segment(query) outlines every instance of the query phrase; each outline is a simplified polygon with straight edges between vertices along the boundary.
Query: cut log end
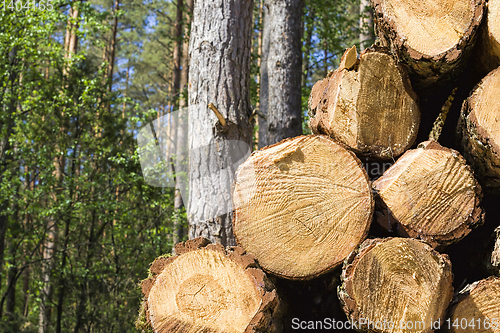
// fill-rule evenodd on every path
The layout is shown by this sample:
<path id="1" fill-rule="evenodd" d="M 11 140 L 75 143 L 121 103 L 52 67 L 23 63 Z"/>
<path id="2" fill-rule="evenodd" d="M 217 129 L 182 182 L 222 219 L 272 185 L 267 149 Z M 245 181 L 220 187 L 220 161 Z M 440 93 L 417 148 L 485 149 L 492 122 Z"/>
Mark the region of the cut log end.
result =
<path id="1" fill-rule="evenodd" d="M 279 315 L 279 300 L 272 284 L 258 267 L 253 257 L 245 253 L 241 248 L 237 247 L 226 250 L 220 245 L 210 244 L 206 239 L 199 238 L 176 245 L 176 251 L 181 254 L 168 258 L 158 258 L 151 267 L 152 276 L 142 282 L 142 290 L 145 297 L 144 306 L 146 318 L 155 333 L 188 332 L 266 332 L 281 324 L 274 321 Z"/>
<path id="2" fill-rule="evenodd" d="M 427 141 L 420 144 L 418 148 L 407 152 L 372 185 L 377 192 L 378 196 L 388 211 L 393 223 L 389 224 L 389 228 L 395 228 L 400 235 L 425 240 L 433 246 L 444 246 L 462 239 L 474 228 L 483 222 L 483 211 L 480 205 L 482 195 L 481 188 L 464 159 L 458 152 L 441 146 L 436 141 Z"/>
<path id="3" fill-rule="evenodd" d="M 480 181 L 485 189 L 495 192 L 500 192 L 500 123 L 498 114 L 498 110 L 500 106 L 500 94 L 497 93 L 500 89 L 500 67 L 486 76 L 472 93 L 462 107 L 461 116 L 458 129 L 462 136 L 462 147 L 464 155 L 476 172 Z"/>
<path id="4" fill-rule="evenodd" d="M 255 255 L 263 269 L 281 277 L 292 279 L 310 279 L 328 271 L 339 265 L 347 256 L 365 237 L 368 231 L 373 211 L 373 201 L 367 175 L 356 156 L 328 137 L 311 135 L 288 139 L 253 153 L 249 159 L 238 168 L 233 195 L 235 211 L 234 230 L 237 241 L 247 252 Z"/>
<path id="5" fill-rule="evenodd" d="M 360 59 L 356 58 L 355 49 L 351 48 L 343 56 L 341 66 L 330 76 L 316 83 L 312 90 L 309 102 L 309 108 L 312 116 L 309 124 L 313 133 L 318 134 L 326 134 L 348 146 L 361 156 L 389 159 L 400 155 L 414 143 L 420 122 L 420 111 L 406 73 L 384 49 L 378 48 L 371 48 L 361 54 Z"/>
<path id="6" fill-rule="evenodd" d="M 482 26 L 478 50 L 478 62 L 476 65 L 483 76 L 500 65 L 500 0 L 489 0 L 487 4 L 487 13 L 485 22 Z"/>
<path id="7" fill-rule="evenodd" d="M 450 332 L 479 333 L 483 332 L 496 333 L 500 333 L 500 277 L 491 277 L 486 279 L 476 282 L 468 286 L 461 291 L 458 296 L 455 304 L 450 309 L 449 321 L 446 325 Z"/>
<path id="8" fill-rule="evenodd" d="M 343 271 L 341 277 L 342 283 L 338 290 L 338 294 L 346 314 L 351 321 L 359 325 L 361 331 L 392 332 L 430 332 L 432 323 L 443 317 L 453 294 L 451 264 L 447 256 L 434 251 L 429 245 L 417 240 L 401 238 L 388 238 L 368 240 L 361 245 L 357 252 L 353 252 L 344 264 Z M 405 323 L 406 327 L 400 324 Z"/>
<path id="9" fill-rule="evenodd" d="M 474 37 L 479 27 L 483 13 L 484 2 L 480 0 L 448 0 L 432 2 L 413 0 L 409 1 L 397 0 L 372 0 L 374 11 L 374 19 L 382 45 L 390 47 L 398 56 L 400 60 L 409 65 L 419 84 L 425 86 L 435 83 L 445 78 L 456 77 L 460 72 L 474 46 Z"/>

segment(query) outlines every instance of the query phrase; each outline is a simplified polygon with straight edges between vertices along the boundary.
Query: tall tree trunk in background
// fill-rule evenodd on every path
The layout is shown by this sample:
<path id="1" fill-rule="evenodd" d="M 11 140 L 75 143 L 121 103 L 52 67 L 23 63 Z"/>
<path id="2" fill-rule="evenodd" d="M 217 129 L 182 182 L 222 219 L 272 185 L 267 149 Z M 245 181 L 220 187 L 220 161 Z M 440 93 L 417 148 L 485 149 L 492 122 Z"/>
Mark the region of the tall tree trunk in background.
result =
<path id="1" fill-rule="evenodd" d="M 5 127 L 5 134 L 0 143 L 0 167 L 1 175 L 4 175 L 12 160 L 12 156 L 9 152 L 12 147 L 10 141 L 10 137 L 14 130 L 15 119 L 12 115 L 14 114 L 16 106 L 16 98 L 14 90 L 17 88 L 19 73 L 15 67 L 18 60 L 17 55 L 17 46 L 14 46 L 9 53 L 9 58 L 10 72 L 8 86 L 4 88 L 10 92 L 10 99 L 2 103 L 1 110 L 7 114 L 5 123 L 1 125 Z M 0 214 L 0 286 L 5 282 L 3 282 L 5 243 L 5 239 L 9 217 L 8 214 Z M 1 212 L 6 212 L 9 205 L 9 199 L 0 200 L 0 206 Z M 2 317 L 3 311 L 3 303 L 0 307 L 0 317 Z"/>
<path id="2" fill-rule="evenodd" d="M 190 40 L 189 101 L 189 190 L 188 218 L 190 226 L 189 237 L 204 236 L 225 246 L 235 244 L 234 236 L 232 232 L 232 209 L 230 187 L 234 179 L 234 163 L 245 159 L 251 153 L 252 129 L 248 120 L 250 113 L 250 65 L 253 0 L 218 0 L 214 1 L 195 1 Z"/>
<path id="3" fill-rule="evenodd" d="M 185 149 L 187 138 L 187 118 L 184 116 L 187 115 L 187 85 L 189 78 L 189 41 L 188 39 L 191 21 L 191 11 L 193 7 L 193 0 L 187 0 L 185 5 L 184 22 L 184 37 L 182 40 L 182 50 L 180 79 L 179 94 L 180 92 L 179 105 L 180 114 L 179 114 L 177 128 L 176 153 L 178 161 L 182 164 L 186 162 L 187 153 Z M 184 236 L 185 232 L 184 228 L 182 225 L 182 219 L 180 215 L 184 204 L 181 193 L 180 183 L 176 177 L 176 182 L 174 202 L 174 210 L 175 214 L 174 227 L 173 244 L 180 242 Z"/>
<path id="4" fill-rule="evenodd" d="M 116 50 L 116 42 L 118 23 L 118 12 L 120 3 L 119 0 L 115 0 L 114 5 L 113 13 L 114 13 L 112 36 L 109 51 L 108 57 L 107 62 L 108 60 L 108 66 L 106 78 L 108 91 L 111 92 L 112 88 L 112 79 L 114 70 L 114 66 Z M 108 100 L 108 110 L 110 105 Z"/>
<path id="5" fill-rule="evenodd" d="M 53 281 L 51 281 L 52 273 L 54 266 L 54 259 L 57 252 L 58 234 L 58 228 L 56 218 L 50 217 L 47 223 L 46 238 L 42 252 L 42 287 L 40 299 L 39 321 L 38 332 L 45 333 L 50 320 L 50 309 L 47 304 L 52 297 L 53 291 Z M 78 45 L 77 31 L 79 24 L 79 13 L 78 4 L 75 2 L 71 4 L 70 13 L 70 19 L 66 28 L 65 43 L 65 53 L 64 57 L 70 60 L 77 51 Z M 57 193 L 62 186 L 63 178 L 63 172 L 66 160 L 63 155 L 54 158 L 56 185 L 52 190 L 53 194 L 54 206 L 58 201 Z M 69 75 L 69 67 L 65 66 L 63 70 L 64 75 Z"/>
<path id="6" fill-rule="evenodd" d="M 257 56 L 258 54 L 257 63 L 257 68 L 261 69 L 262 59 L 262 53 L 263 31 L 264 4 L 264 0 L 260 0 L 259 7 L 259 11 L 258 22 L 259 30 L 257 36 Z M 261 114 L 260 107 L 260 95 L 261 75 L 259 70 L 256 80 L 257 84 L 258 84 L 257 89 L 257 96 L 258 98 L 256 104 L 256 108 Z M 255 131 L 255 140 L 252 146 L 253 150 L 258 150 L 259 135 L 259 131 Z M 258 116 L 254 118 L 255 120 L 255 126 L 259 127 L 259 118 Z"/>
<path id="7" fill-rule="evenodd" d="M 262 81 L 261 88 L 261 110 L 268 120 L 259 129 L 259 147 L 269 145 L 280 141 L 285 138 L 297 136 L 302 134 L 301 83 L 302 60 L 301 23 L 303 0 L 266 0 L 266 11 L 264 27 L 263 53 L 268 52 L 263 58 L 261 70 Z M 268 76 L 265 83 L 264 76 Z M 263 88 L 264 83 L 267 87 Z M 267 90 L 265 94 L 263 90 Z"/>
<path id="8" fill-rule="evenodd" d="M 312 39 L 314 27 L 315 13 L 314 7 L 309 10 L 307 14 L 308 18 L 308 22 L 304 22 L 305 43 L 304 48 L 304 52 L 302 72 L 302 76 L 301 87 L 303 87 L 306 85 L 309 72 L 309 60 L 312 47 Z M 303 20 L 306 20 L 305 16 Z"/>
<path id="9" fill-rule="evenodd" d="M 360 49 L 361 51 L 369 47 L 374 41 L 373 20 L 373 16 L 371 10 L 370 0 L 360 0 L 360 16 L 359 23 L 360 33 L 359 37 L 360 41 Z"/>
<path id="10" fill-rule="evenodd" d="M 267 63 L 269 52 L 271 33 L 271 19 L 269 7 L 265 2 L 262 9 L 263 13 L 263 22 L 261 36 L 262 42 L 261 46 L 260 69 L 259 102 L 259 115 L 258 122 L 259 126 L 258 133 L 258 148 L 266 147 L 268 140 L 268 113 L 269 85 L 268 68 Z"/>

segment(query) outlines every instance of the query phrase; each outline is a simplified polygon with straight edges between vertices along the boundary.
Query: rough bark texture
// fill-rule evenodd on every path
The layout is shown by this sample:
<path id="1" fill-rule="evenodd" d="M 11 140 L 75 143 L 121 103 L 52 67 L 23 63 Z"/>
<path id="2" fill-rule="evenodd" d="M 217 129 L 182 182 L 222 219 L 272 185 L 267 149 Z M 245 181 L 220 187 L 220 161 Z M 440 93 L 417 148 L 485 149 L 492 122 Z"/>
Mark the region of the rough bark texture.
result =
<path id="1" fill-rule="evenodd" d="M 384 208 L 384 215 L 377 220 L 382 225 L 389 230 L 395 229 L 399 235 L 409 237 L 422 239 L 434 247 L 447 245 L 463 238 L 474 228 L 483 223 L 485 214 L 480 206 L 482 191 L 465 159 L 456 151 L 443 147 L 434 141 L 426 141 L 413 150 L 407 152 L 390 168 L 382 176 L 373 183 L 373 187 L 377 192 L 380 203 Z"/>
<path id="2" fill-rule="evenodd" d="M 496 333 L 500 332 L 500 277 L 490 277 L 467 286 L 461 291 L 454 300 L 449 312 L 449 321 L 442 325 L 450 332 L 481 333 L 483 332 Z"/>
<path id="3" fill-rule="evenodd" d="M 273 284 L 268 280 L 264 272 L 260 269 L 253 256 L 246 254 L 241 247 L 233 247 L 226 250 L 219 244 L 210 244 L 210 240 L 200 237 L 176 245 L 177 256 L 157 258 L 150 267 L 150 277 L 141 283 L 144 299 L 140 316 L 137 323 L 139 329 L 153 328 L 155 333 L 224 332 L 266 333 L 271 332 L 282 332 L 283 326 L 281 321 L 282 305 Z"/>
<path id="4" fill-rule="evenodd" d="M 438 82 L 444 84 L 455 78 L 463 69 L 474 45 L 476 33 L 482 20 L 484 1 L 480 0 L 470 0 L 429 2 L 416 0 L 407 1 L 397 0 L 372 0 L 377 34 L 383 46 L 389 46 L 395 53 L 400 61 L 408 65 L 415 84 L 421 89 Z"/>
<path id="5" fill-rule="evenodd" d="M 462 107 L 458 130 L 462 138 L 461 143 L 464 155 L 476 173 L 482 185 L 485 190 L 496 192 L 500 192 L 500 124 L 497 119 L 498 109 L 500 105 L 500 100 L 498 90 L 500 87 L 500 67 L 490 73 L 482 80 L 464 103 Z"/>
<path id="6" fill-rule="evenodd" d="M 500 227 L 497 227 L 494 232 L 494 243 L 492 252 L 488 259 L 487 268 L 494 274 L 500 276 Z"/>
<path id="7" fill-rule="evenodd" d="M 234 174 L 232 164 L 244 159 L 251 152 L 252 130 L 248 122 L 250 107 L 249 89 L 250 83 L 250 59 L 253 0 L 218 0 L 214 1 L 195 1 L 194 12 L 190 38 L 189 127 L 188 133 L 189 147 L 189 193 L 188 216 L 190 226 L 189 237 L 203 236 L 227 246 L 235 244 L 232 234 L 230 188 Z M 214 104 L 225 120 L 225 127 L 208 107 L 209 102 Z"/>
<path id="8" fill-rule="evenodd" d="M 263 269 L 275 275 L 289 279 L 301 280 L 310 279 L 331 270 L 339 265 L 347 256 L 365 237 L 372 219 L 373 201 L 367 175 L 355 155 L 327 137 L 312 135 L 287 139 L 253 153 L 249 159 L 238 169 L 234 188 L 233 199 L 235 207 L 234 230 L 238 243 L 248 252 L 255 255 Z"/>
<path id="9" fill-rule="evenodd" d="M 301 78 L 302 62 L 301 23 L 303 0 L 265 0 L 265 8 L 261 76 L 261 88 L 260 105 L 261 113 L 266 117 L 265 121 L 259 123 L 259 148 L 278 142 L 285 138 L 297 136 L 302 134 L 301 99 Z"/>
<path id="10" fill-rule="evenodd" d="M 313 133 L 318 134 L 326 134 L 353 149 L 359 156 L 383 159 L 391 159 L 400 155 L 412 145 L 416 138 L 420 121 L 420 112 L 417 102 L 417 97 L 413 91 L 404 69 L 400 67 L 386 49 L 376 47 L 365 50 L 358 60 L 356 48 L 352 47 L 344 53 L 340 66 L 326 78 L 316 83 L 313 88 L 309 100 L 309 107 L 311 118 L 309 124 Z"/>
<path id="11" fill-rule="evenodd" d="M 346 259 L 341 276 L 342 283 L 338 289 L 338 294 L 346 314 L 352 323 L 358 323 L 358 332 L 433 332 L 431 326 L 433 322 L 443 318 L 447 307 L 453 295 L 451 264 L 447 256 L 434 251 L 428 244 L 417 240 L 400 238 L 368 239 Z M 401 322 L 414 324 L 413 329 L 404 328 Z"/>

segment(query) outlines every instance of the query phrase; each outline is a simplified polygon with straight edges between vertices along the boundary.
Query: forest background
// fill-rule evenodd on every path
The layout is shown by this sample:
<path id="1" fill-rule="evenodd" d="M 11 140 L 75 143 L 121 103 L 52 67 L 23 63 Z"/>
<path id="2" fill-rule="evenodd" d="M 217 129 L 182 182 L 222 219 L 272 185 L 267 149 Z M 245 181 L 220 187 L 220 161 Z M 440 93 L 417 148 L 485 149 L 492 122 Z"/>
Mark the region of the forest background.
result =
<path id="1" fill-rule="evenodd" d="M 175 205 L 176 189 L 149 186 L 142 175 L 136 141 L 138 129 L 187 103 L 188 48 L 193 1 L 147 0 L 112 0 L 28 2 L 5 0 L 0 13 L 0 332 L 137 332 L 134 325 L 141 299 L 138 283 L 147 276 L 147 266 L 159 255 L 170 253 L 175 242 L 187 238 L 186 212 L 182 205 Z M 366 1 L 326 0 L 303 0 L 301 17 L 302 53 L 301 84 L 303 132 L 307 134 L 307 101 L 313 84 L 337 66 L 344 49 L 355 44 L 360 48 L 373 42 Z M 250 97 L 252 108 L 258 110 L 260 73 L 262 53 L 263 0 L 254 0 Z M 258 124 L 254 122 L 255 148 L 258 143 Z"/>

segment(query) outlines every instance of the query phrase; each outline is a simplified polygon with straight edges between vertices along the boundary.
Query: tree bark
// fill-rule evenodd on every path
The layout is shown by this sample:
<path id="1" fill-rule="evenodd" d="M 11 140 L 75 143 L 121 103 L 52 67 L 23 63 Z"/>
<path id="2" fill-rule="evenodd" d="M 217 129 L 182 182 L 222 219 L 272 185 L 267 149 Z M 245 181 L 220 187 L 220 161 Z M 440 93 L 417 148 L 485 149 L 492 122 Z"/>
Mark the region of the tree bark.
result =
<path id="1" fill-rule="evenodd" d="M 234 231 L 239 245 L 249 252 L 255 255 L 263 269 L 275 275 L 289 279 L 302 280 L 310 279 L 332 270 L 340 264 L 354 248 L 364 240 L 372 219 L 373 207 L 372 194 L 367 175 L 355 155 L 327 137 L 311 135 L 287 139 L 254 153 L 238 170 L 234 187 L 233 199 L 235 208 Z"/>
<path id="2" fill-rule="evenodd" d="M 142 282 L 142 290 L 144 297 L 143 309 L 138 322 L 138 328 L 143 329 L 150 327 L 157 333 L 164 332 L 241 332 L 256 333 L 279 332 L 283 329 L 280 320 L 280 302 L 273 285 L 258 266 L 253 256 L 246 254 L 243 249 L 236 247 L 226 250 L 219 244 L 212 244 L 206 239 L 201 237 L 176 245 L 177 257 L 158 257 L 150 268 L 151 276 Z M 227 285 L 234 280 L 239 283 Z"/>
<path id="3" fill-rule="evenodd" d="M 465 157 L 476 173 L 481 184 L 487 191 L 500 193 L 500 124 L 497 120 L 497 112 L 500 101 L 498 93 L 500 86 L 500 68 L 497 68 L 485 77 L 462 105 L 461 113 L 457 131 L 461 134 L 461 146 Z"/>
<path id="4" fill-rule="evenodd" d="M 364 242 L 357 251 L 353 251 L 344 264 L 341 279 L 342 283 L 338 290 L 338 294 L 346 314 L 352 323 L 357 323 L 360 331 L 380 332 L 384 333 L 395 332 L 433 332 L 432 327 L 433 322 L 443 318 L 447 307 L 453 295 L 451 263 L 446 255 L 438 253 L 425 243 L 417 240 L 397 238 L 387 238 L 385 239 L 371 239 Z M 401 322 L 413 325 L 412 329 L 402 327 Z M 394 325 L 391 330 L 390 323 Z"/>
<path id="5" fill-rule="evenodd" d="M 356 48 L 352 47 L 345 52 L 339 68 L 328 77 L 316 83 L 312 89 L 309 101 L 310 119 L 309 124 L 313 133 L 318 134 L 326 134 L 353 149 L 361 157 L 371 157 L 388 160 L 400 155 L 412 145 L 416 138 L 420 122 L 420 112 L 417 101 L 417 97 L 411 87 L 406 72 L 386 50 L 381 48 L 372 48 L 364 51 L 358 60 Z"/>
<path id="6" fill-rule="evenodd" d="M 484 213 L 480 205 L 482 197 L 481 189 L 465 160 L 458 152 L 441 146 L 436 141 L 427 141 L 418 145 L 417 149 L 408 151 L 372 185 L 381 200 L 381 205 L 387 209 L 378 221 L 382 225 L 389 230 L 396 230 L 399 235 L 422 239 L 435 247 L 448 245 L 461 239 L 471 232 L 471 230 L 484 222 Z"/>
<path id="7" fill-rule="evenodd" d="M 481 22 L 483 12 L 484 0 L 441 1 L 430 4 L 428 2 L 388 0 L 372 0 L 374 13 L 374 20 L 382 46 L 388 46 L 397 56 L 400 61 L 408 66 L 414 83 L 419 89 L 425 89 L 437 83 L 444 85 L 455 79 L 463 70 L 475 43 L 475 36 Z"/>
<path id="8" fill-rule="evenodd" d="M 219 0 L 209 2 L 195 1 L 190 40 L 189 99 L 189 129 L 188 133 L 189 147 L 189 194 L 188 217 L 190 227 L 189 238 L 204 236 L 223 245 L 235 245 L 232 232 L 232 209 L 230 199 L 230 186 L 234 177 L 233 164 L 245 159 L 251 151 L 252 130 L 248 120 L 250 113 L 250 61 L 253 0 Z"/>
<path id="9" fill-rule="evenodd" d="M 263 54 L 261 72 L 261 95 L 260 99 L 261 111 L 266 118 L 259 127 L 259 148 L 281 141 L 286 138 L 302 135 L 301 83 L 302 58 L 301 23 L 303 0 L 265 0 L 266 7 L 264 21 Z"/>

